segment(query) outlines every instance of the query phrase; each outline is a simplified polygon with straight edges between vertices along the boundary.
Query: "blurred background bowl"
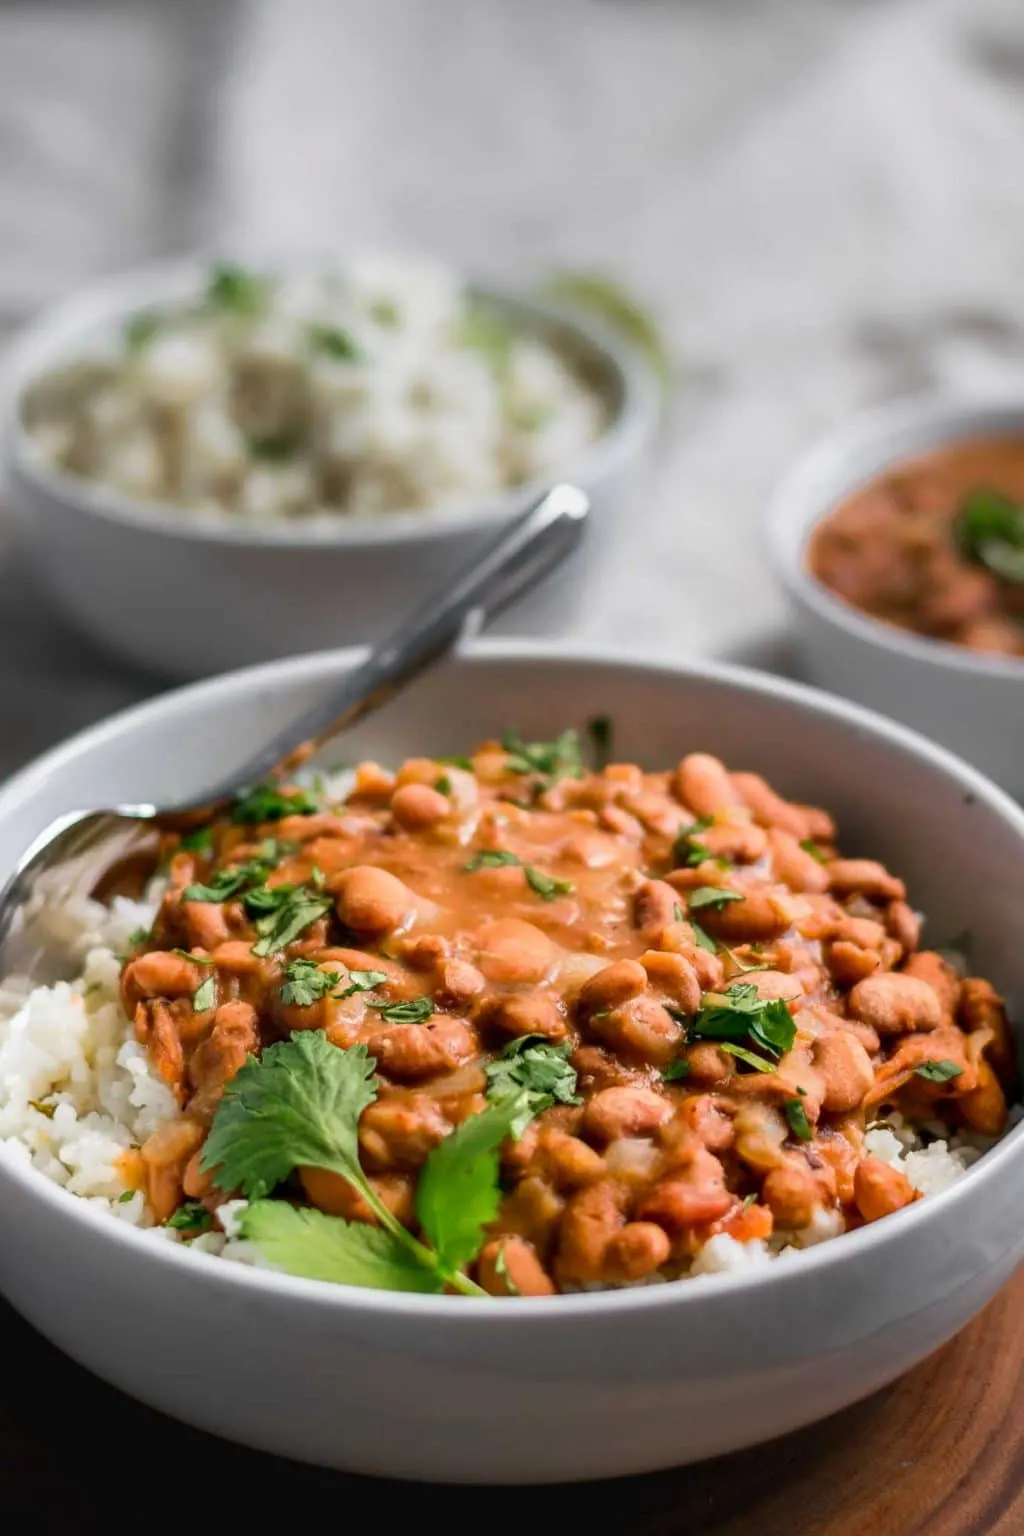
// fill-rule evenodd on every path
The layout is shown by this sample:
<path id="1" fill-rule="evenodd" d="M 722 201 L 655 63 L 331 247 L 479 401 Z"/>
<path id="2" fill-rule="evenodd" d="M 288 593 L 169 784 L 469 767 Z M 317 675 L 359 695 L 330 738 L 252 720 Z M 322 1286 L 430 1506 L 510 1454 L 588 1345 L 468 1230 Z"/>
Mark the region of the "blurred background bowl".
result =
<path id="1" fill-rule="evenodd" d="M 863 484 L 906 460 L 947 443 L 1004 436 L 1024 437 L 1024 399 L 979 401 L 932 399 L 897 404 L 858 416 L 803 455 L 777 490 L 769 513 L 769 532 L 775 565 L 793 612 L 801 671 L 814 683 L 906 723 L 961 754 L 1017 797 L 1024 798 L 1024 660 L 988 654 L 906 632 L 867 615 L 836 596 L 812 574 L 808 564 L 808 543 L 814 526 Z"/>
<path id="2" fill-rule="evenodd" d="M 435 587 L 474 559 L 509 520 L 556 478 L 570 480 L 587 491 L 593 507 L 589 535 L 575 559 L 506 616 L 502 629 L 541 635 L 567 633 L 586 600 L 590 575 L 606 559 L 614 522 L 624 507 L 657 423 L 660 400 L 658 381 L 641 352 L 603 323 L 554 302 L 473 283 L 467 293 L 518 333 L 539 337 L 570 358 L 607 404 L 608 420 L 600 436 L 556 474 L 467 507 L 399 512 L 357 519 L 340 514 L 309 527 L 294 519 L 267 522 L 203 520 L 156 502 L 139 500 L 48 466 L 23 423 L 22 404 L 27 386 L 88 352 L 140 311 L 194 299 L 201 293 L 210 263 L 194 260 L 139 269 L 91 286 L 45 312 L 15 339 L 6 359 L 0 422 L 12 531 L 39 578 L 71 619 L 107 650 L 168 675 L 200 677 L 246 664 L 380 637 Z"/>

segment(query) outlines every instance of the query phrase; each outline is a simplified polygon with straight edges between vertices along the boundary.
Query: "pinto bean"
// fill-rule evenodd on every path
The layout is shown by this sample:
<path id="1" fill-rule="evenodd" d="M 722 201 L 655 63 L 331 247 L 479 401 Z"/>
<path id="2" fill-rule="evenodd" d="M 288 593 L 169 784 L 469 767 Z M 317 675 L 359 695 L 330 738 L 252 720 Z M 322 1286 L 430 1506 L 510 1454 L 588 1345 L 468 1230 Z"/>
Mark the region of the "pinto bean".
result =
<path id="1" fill-rule="evenodd" d="M 591 1015 L 590 1025 L 597 1037 L 626 1057 L 642 1064 L 663 1067 L 673 1059 L 684 1036 L 681 1027 L 661 1004 L 650 998 L 635 998 L 630 1002 L 600 1015 Z"/>
<path id="2" fill-rule="evenodd" d="M 959 1003 L 961 990 L 961 980 L 954 968 L 937 953 L 929 951 L 924 951 L 912 955 L 903 968 L 903 973 L 926 982 L 935 992 L 945 1013 L 955 1017 Z"/>
<path id="3" fill-rule="evenodd" d="M 393 1025 L 372 1035 L 367 1042 L 367 1048 L 377 1059 L 381 1070 L 398 1081 L 417 1081 L 450 1071 L 469 1060 L 475 1054 L 476 1044 L 472 1028 L 462 1020 L 436 1015 L 429 1023 Z"/>
<path id="4" fill-rule="evenodd" d="M 989 1136 L 1000 1136 L 1005 1129 L 1007 1120 L 1007 1107 L 1005 1095 L 993 1067 L 983 1058 L 978 1064 L 978 1086 L 972 1091 L 958 1098 L 956 1102 L 957 1111 L 972 1129 Z"/>
<path id="5" fill-rule="evenodd" d="M 555 1273 L 562 1282 L 588 1282 L 603 1278 L 605 1254 L 610 1241 L 625 1223 L 626 1190 L 617 1181 L 605 1179 L 578 1192 L 568 1203 L 561 1223 Z"/>
<path id="6" fill-rule="evenodd" d="M 634 897 L 633 908 L 633 925 L 643 934 L 655 933 L 677 921 L 680 908 L 679 895 L 671 885 L 662 880 L 647 880 L 639 887 Z"/>
<path id="7" fill-rule="evenodd" d="M 699 834 L 699 842 L 706 847 L 715 859 L 723 859 L 740 864 L 754 864 L 763 857 L 768 847 L 768 837 L 764 829 L 749 821 L 738 820 L 730 822 L 724 822 L 708 827 Z"/>
<path id="8" fill-rule="evenodd" d="M 753 942 L 767 942 L 780 937 L 790 928 L 792 921 L 791 913 L 783 900 L 772 892 L 764 890 L 750 890 L 738 901 L 730 901 L 720 907 L 702 907 L 696 915 L 707 931 L 730 946 Z"/>
<path id="9" fill-rule="evenodd" d="M 531 991 L 486 999 L 480 1010 L 479 1019 L 483 1027 L 493 1027 L 506 1036 L 515 1037 L 538 1034 L 553 1042 L 564 1040 L 568 1033 L 568 1026 L 554 997 L 544 991 Z"/>
<path id="10" fill-rule="evenodd" d="M 733 1198 L 718 1177 L 709 1176 L 704 1179 L 669 1179 L 659 1183 L 641 1204 L 638 1215 L 641 1220 L 654 1222 L 672 1235 L 692 1227 L 716 1220 L 725 1215 L 733 1203 Z M 720 1171 L 722 1166 L 712 1159 Z"/>
<path id="11" fill-rule="evenodd" d="M 829 1113 L 847 1113 L 857 1108 L 871 1088 L 874 1080 L 874 1070 L 869 1056 L 860 1041 L 848 1031 L 844 1030 L 816 1039 L 813 1049 L 813 1063 L 823 1086 L 823 1109 Z"/>
<path id="12" fill-rule="evenodd" d="M 586 981 L 580 992 L 579 1005 L 584 1015 L 610 1010 L 642 995 L 646 989 L 648 981 L 647 973 L 639 962 L 631 960 L 623 960 L 603 968 Z"/>
<path id="13" fill-rule="evenodd" d="M 180 904 L 181 925 L 190 947 L 211 952 L 232 937 L 227 916 L 227 909 L 224 904 L 189 901 Z"/>
<path id="14" fill-rule="evenodd" d="M 148 1021 L 145 1035 L 151 1060 L 159 1076 L 166 1085 L 173 1089 L 180 1103 L 184 1101 L 185 1062 L 181 1036 L 170 1008 L 161 999 L 155 999 L 146 1004 L 139 1004 L 140 1009 L 145 1010 Z"/>
<path id="15" fill-rule="evenodd" d="M 195 1092 L 189 1106 L 190 1114 L 201 1120 L 211 1117 L 222 1097 L 225 1084 L 233 1079 L 250 1055 L 255 1054 L 259 1044 L 258 1020 L 255 1009 L 244 1001 L 230 1001 L 217 1008 L 213 1027 L 207 1039 L 193 1053 L 189 1066 L 189 1076 Z"/>
<path id="16" fill-rule="evenodd" d="M 1003 1002 L 993 986 L 983 978 L 968 978 L 963 982 L 960 1000 L 960 1015 L 963 1027 L 970 1035 L 983 1029 L 990 1033 L 991 1041 L 984 1049 L 1001 1081 L 1006 1085 L 1011 1084 L 1015 1073 L 1015 1059 L 1013 1043 Z"/>
<path id="17" fill-rule="evenodd" d="M 652 988 L 665 996 L 671 1004 L 685 1013 L 695 1013 L 700 1006 L 702 991 L 701 983 L 693 966 L 680 955 L 652 950 L 640 955 L 640 962 L 646 973 Z"/>
<path id="18" fill-rule="evenodd" d="M 799 975 L 775 970 L 745 972 L 742 977 L 743 981 L 754 987 L 759 998 L 766 1000 L 784 1000 L 795 1001 L 804 996 L 804 985 Z"/>
<path id="19" fill-rule="evenodd" d="M 157 1221 L 164 1222 L 180 1204 L 183 1191 L 182 1179 L 186 1167 L 204 1139 L 203 1127 L 190 1118 L 183 1117 L 166 1122 L 148 1137 L 141 1147 L 140 1152 L 145 1172 L 145 1185 L 148 1202 Z"/>
<path id="20" fill-rule="evenodd" d="M 828 945 L 825 956 L 827 967 L 834 982 L 841 986 L 852 987 L 858 982 L 872 975 L 880 969 L 882 961 L 878 951 L 864 948 L 844 940 L 840 940 Z"/>
<path id="21" fill-rule="evenodd" d="M 497 1296 L 543 1296 L 556 1294 L 556 1287 L 544 1268 L 533 1246 L 523 1238 L 508 1236 L 487 1241 L 477 1260 L 477 1281 L 489 1294 Z"/>
<path id="22" fill-rule="evenodd" d="M 362 865 L 346 870 L 338 879 L 336 887 L 336 906 L 339 918 L 344 926 L 360 936 L 382 936 L 402 927 L 412 909 L 412 895 L 402 881 L 385 870 L 371 865 Z"/>
<path id="23" fill-rule="evenodd" d="M 916 1200 L 916 1193 L 908 1178 L 900 1171 L 874 1157 L 864 1157 L 857 1166 L 854 1183 L 855 1199 L 858 1210 L 866 1222 L 872 1222 L 893 1213 Z"/>
<path id="24" fill-rule="evenodd" d="M 701 753 L 693 753 L 683 758 L 672 774 L 671 783 L 672 793 L 698 817 L 713 816 L 719 812 L 734 809 L 741 801 L 723 764 L 715 757 Z"/>
<path id="25" fill-rule="evenodd" d="M 215 1186 L 212 1173 L 204 1171 L 201 1165 L 202 1156 L 201 1149 L 192 1155 L 184 1170 L 182 1177 L 182 1187 L 184 1195 L 193 1200 L 202 1200 L 211 1194 Z"/>
<path id="26" fill-rule="evenodd" d="M 672 1244 L 663 1228 L 651 1222 L 630 1221 L 608 1241 L 604 1255 L 604 1273 L 606 1279 L 616 1282 L 634 1282 L 656 1272 L 669 1260 Z"/>
<path id="27" fill-rule="evenodd" d="M 889 904 L 894 901 L 905 901 L 906 889 L 903 882 L 890 874 L 880 863 L 869 859 L 836 859 L 827 866 L 830 892 L 841 897 L 860 896 L 872 902 Z"/>
<path id="28" fill-rule="evenodd" d="M 690 965 L 697 977 L 702 991 L 718 991 L 724 980 L 724 965 L 720 957 L 697 945 L 693 936 L 693 931 L 688 923 L 676 923 L 657 936 L 656 945 L 657 949 L 679 955 Z"/>
<path id="29" fill-rule="evenodd" d="M 798 840 L 810 838 L 808 815 L 803 809 L 786 801 L 773 790 L 761 776 L 748 772 L 738 772 L 731 775 L 731 782 L 741 801 L 752 813 L 755 821 L 764 827 L 780 829 Z"/>
<path id="30" fill-rule="evenodd" d="M 854 1017 L 871 1026 L 882 1036 L 935 1029 L 943 1022 L 943 1011 L 938 995 L 928 983 L 916 977 L 899 973 L 887 973 L 866 978 L 855 985 L 849 996 L 849 1006 Z"/>
<path id="31" fill-rule="evenodd" d="M 697 1043 L 686 1051 L 686 1059 L 690 1070 L 688 1079 L 697 1084 L 712 1086 L 726 1082 L 733 1075 L 734 1059 L 711 1041 Z"/>
<path id="32" fill-rule="evenodd" d="M 661 1095 L 639 1086 L 609 1087 L 594 1095 L 587 1104 L 584 1113 L 583 1124 L 584 1132 L 599 1143 L 605 1144 L 622 1137 L 650 1135 L 673 1114 L 672 1104 Z"/>
<path id="33" fill-rule="evenodd" d="M 367 1162 L 374 1171 L 418 1168 L 450 1131 L 451 1126 L 434 1101 L 422 1095 L 406 1099 L 380 1099 L 368 1106 L 361 1118 L 359 1132 L 360 1148 Z"/>
<path id="34" fill-rule="evenodd" d="M 208 971 L 207 967 L 203 967 L 169 951 L 153 950 L 129 962 L 122 976 L 121 989 L 126 1011 L 132 1013 L 138 999 L 159 997 L 170 998 L 193 994 Z"/>
<path id="35" fill-rule="evenodd" d="M 494 983 L 506 985 L 536 984 L 546 979 L 555 962 L 556 950 L 548 936 L 531 923 L 513 918 L 491 920 L 481 925 L 476 932 L 476 963 L 486 979 Z"/>
<path id="36" fill-rule="evenodd" d="M 772 867 L 775 878 L 795 892 L 825 892 L 829 886 L 829 875 L 824 865 L 802 847 L 799 840 L 790 833 L 778 827 L 772 827 L 767 836 L 771 851 Z"/>
<path id="37" fill-rule="evenodd" d="M 380 1224 L 377 1215 L 351 1183 L 342 1176 L 329 1170 L 306 1166 L 299 1168 L 298 1173 L 302 1189 L 311 1204 L 324 1213 L 374 1225 Z M 404 1174 L 371 1175 L 369 1183 L 384 1205 L 401 1220 L 412 1220 L 414 1213 L 413 1183 L 410 1175 Z"/>
<path id="38" fill-rule="evenodd" d="M 897 941 L 906 954 L 911 954 L 917 949 L 920 937 L 921 920 L 917 913 L 904 901 L 894 901 L 889 903 L 884 912 L 884 919 L 887 932 Z"/>
<path id="39" fill-rule="evenodd" d="M 392 814 L 397 824 L 405 830 L 416 832 L 429 830 L 445 819 L 452 811 L 450 800 L 435 788 L 421 783 L 408 783 L 400 786 L 394 792 L 391 803 Z"/>
<path id="40" fill-rule="evenodd" d="M 435 997 L 443 1006 L 458 1008 L 466 1006 L 483 991 L 486 985 L 485 979 L 479 970 L 468 962 L 456 959 L 442 961 L 438 969 L 433 988 Z"/>
<path id="41" fill-rule="evenodd" d="M 811 1170 L 804 1159 L 798 1155 L 788 1157 L 768 1173 L 764 1181 L 761 1198 L 771 1211 L 776 1226 L 797 1229 L 810 1226 L 820 1202 L 818 1185 Z"/>
<path id="42" fill-rule="evenodd" d="M 687 1138 L 694 1136 L 710 1151 L 718 1153 L 728 1150 L 734 1143 L 735 1131 L 728 1104 L 720 1102 L 709 1094 L 689 1093 L 678 1112 L 677 1121 L 680 1133 Z"/>

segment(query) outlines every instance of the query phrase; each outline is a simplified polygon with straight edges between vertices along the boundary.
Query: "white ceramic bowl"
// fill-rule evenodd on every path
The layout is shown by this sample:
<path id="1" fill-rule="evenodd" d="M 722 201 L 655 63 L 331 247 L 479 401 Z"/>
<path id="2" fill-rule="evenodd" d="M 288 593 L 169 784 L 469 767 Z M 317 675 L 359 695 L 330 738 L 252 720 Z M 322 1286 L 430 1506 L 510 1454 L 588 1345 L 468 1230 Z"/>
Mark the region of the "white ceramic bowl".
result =
<path id="1" fill-rule="evenodd" d="M 906 633 L 862 613 L 833 594 L 811 574 L 806 561 L 807 543 L 814 525 L 863 484 L 902 461 L 945 443 L 974 438 L 1024 435 L 1024 401 L 971 402 L 929 399 L 886 407 L 861 416 L 809 450 L 776 491 L 769 517 L 769 531 L 775 564 L 795 616 L 802 672 L 814 683 L 883 712 L 923 732 L 967 758 L 1020 799 L 1024 799 L 1024 661 L 996 656 Z"/>
<path id="2" fill-rule="evenodd" d="M 844 1407 L 897 1377 L 968 1322 L 1024 1258 L 1019 1194 L 1024 1180 L 1024 1129 L 1021 1125 L 948 1192 L 749 1277 L 733 1275 L 603 1293 L 504 1302 L 372 1292 L 267 1274 L 156 1241 L 73 1198 L 38 1174 L 0 1160 L 0 1289 L 27 1318 L 76 1359 L 130 1393 L 189 1422 L 258 1447 L 359 1472 L 442 1481 L 530 1482 L 605 1477 L 682 1464 L 778 1435 Z M 602 711 L 613 715 L 617 756 L 666 765 L 697 746 L 764 773 L 786 794 L 824 804 L 838 815 L 845 847 L 879 855 L 908 881 L 937 938 L 972 929 L 978 967 L 1012 996 L 1024 990 L 1018 915 L 1024 903 L 1024 813 L 972 769 L 900 727 L 819 693 L 751 672 L 710 665 L 679 667 L 507 642 L 486 644 L 442 668 L 353 735 L 350 751 L 392 761 L 410 752 L 451 753 L 510 723 L 541 737 Z M 0 788 L 0 874 L 49 817 L 78 804 L 187 794 L 231 765 L 353 660 L 352 652 L 286 661 L 175 692 L 90 730 L 37 762 Z"/>
<path id="3" fill-rule="evenodd" d="M 20 419 L 20 398 L 27 384 L 78 355 L 89 342 L 119 329 L 125 317 L 141 309 L 188 298 L 201 291 L 207 264 L 194 261 L 143 269 L 106 280 L 48 311 L 17 338 L 6 356 L 0 405 L 0 442 L 15 533 L 41 580 L 72 619 L 108 650 L 172 676 L 195 677 L 283 656 L 380 638 L 420 600 L 480 554 L 500 527 L 546 488 L 537 482 L 471 508 L 440 513 L 400 513 L 357 522 L 339 518 L 325 531 L 285 522 L 267 525 L 203 523 L 153 503 L 132 500 L 93 482 L 56 472 L 44 463 Z M 586 541 L 573 561 L 506 615 L 501 630 L 553 635 L 567 631 L 588 593 L 587 573 L 608 556 L 609 544 L 657 420 L 660 396 L 651 370 L 635 350 L 600 325 L 549 303 L 480 286 L 472 291 L 522 329 L 546 335 L 581 359 L 612 405 L 610 425 L 598 441 L 558 471 L 590 494 L 593 512 Z"/>

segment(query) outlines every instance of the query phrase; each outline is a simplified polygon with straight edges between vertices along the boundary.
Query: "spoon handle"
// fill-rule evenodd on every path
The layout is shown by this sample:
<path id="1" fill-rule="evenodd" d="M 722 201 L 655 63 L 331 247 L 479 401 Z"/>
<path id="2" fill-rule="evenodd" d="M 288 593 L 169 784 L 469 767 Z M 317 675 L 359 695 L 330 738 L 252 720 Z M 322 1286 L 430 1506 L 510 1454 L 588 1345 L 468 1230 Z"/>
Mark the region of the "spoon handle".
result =
<path id="1" fill-rule="evenodd" d="M 441 592 L 432 596 L 354 669 L 345 673 L 326 695 L 209 793 L 210 804 L 237 794 L 240 788 L 295 770 L 341 732 L 383 705 L 403 686 L 451 650 L 466 634 L 474 634 L 561 563 L 577 546 L 585 530 L 589 504 L 583 492 L 568 484 L 558 485 L 502 531 L 489 548 Z"/>

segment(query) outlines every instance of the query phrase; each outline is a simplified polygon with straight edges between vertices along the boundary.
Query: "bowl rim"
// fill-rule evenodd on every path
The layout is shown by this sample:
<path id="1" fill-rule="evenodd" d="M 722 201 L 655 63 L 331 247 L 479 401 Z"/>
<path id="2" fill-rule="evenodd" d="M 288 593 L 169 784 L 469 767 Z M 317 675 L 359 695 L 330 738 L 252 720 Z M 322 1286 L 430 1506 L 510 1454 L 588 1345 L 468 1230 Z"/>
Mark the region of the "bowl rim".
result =
<path id="1" fill-rule="evenodd" d="M 493 1307 L 494 1299 L 380 1291 L 292 1276 L 190 1251 L 100 1211 L 18 1160 L 0 1156 L 0 1183 L 9 1180 L 84 1231 L 105 1234 L 112 1244 L 125 1244 L 138 1261 L 182 1265 L 198 1284 L 246 1288 L 269 1299 L 378 1314 L 403 1314 L 469 1325 L 500 1317 L 503 1327 L 525 1318 L 548 1325 L 562 1318 L 613 1316 L 642 1309 L 699 1305 L 703 1300 L 791 1284 L 881 1246 L 936 1220 L 991 1181 L 1013 1160 L 1024 1162 L 1024 1119 L 945 1190 L 874 1223 L 801 1251 L 796 1259 L 741 1272 L 696 1276 L 685 1280 L 602 1291 L 517 1299 L 515 1307 Z M 691 678 L 759 694 L 849 724 L 912 755 L 995 813 L 1024 841 L 1024 808 L 978 771 L 952 753 L 898 722 L 815 688 L 746 667 L 702 659 L 667 661 L 648 652 L 577 641 L 555 645 L 526 639 L 481 640 L 460 651 L 460 659 L 486 667 L 488 662 L 581 663 L 617 669 L 635 667 L 676 678 Z M 366 652 L 360 647 L 293 657 L 239 670 L 177 688 L 119 712 L 78 733 L 26 765 L 0 787 L 0 817 L 7 816 L 53 770 L 128 731 L 133 732 L 169 706 L 243 691 L 258 699 L 260 687 L 294 680 L 310 681 L 356 663 Z"/>
<path id="2" fill-rule="evenodd" d="M 839 427 L 818 438 L 793 461 L 771 495 L 766 520 L 769 549 L 777 576 L 791 595 L 823 621 L 881 652 L 959 673 L 1009 682 L 1024 683 L 1024 658 L 1003 657 L 902 630 L 866 614 L 830 590 L 810 572 L 804 561 L 811 533 L 845 497 L 889 468 L 910 461 L 931 449 L 976 438 L 1018 435 L 1024 439 L 1024 397 L 999 394 L 970 397 L 944 393 L 912 397 L 860 412 Z M 896 450 L 892 441 L 905 432 L 917 439 L 912 447 Z M 871 468 L 853 467 L 862 457 L 871 462 Z"/>
<path id="3" fill-rule="evenodd" d="M 101 277 L 42 310 L 6 342 L 0 361 L 0 442 L 8 476 L 37 494 L 44 494 L 83 515 L 144 532 L 220 547 L 321 548 L 368 548 L 424 544 L 498 527 L 556 483 L 582 481 L 589 485 L 611 473 L 652 437 L 661 407 L 661 389 L 651 366 L 637 347 L 600 320 L 559 301 L 462 272 L 469 293 L 524 317 L 524 329 L 556 328 L 568 334 L 605 370 L 619 403 L 599 437 L 551 473 L 495 495 L 435 511 L 407 510 L 358 519 L 338 515 L 332 528 L 325 517 L 306 527 L 298 519 L 235 523 L 191 515 L 155 501 L 134 498 L 95 482 L 47 466 L 21 418 L 23 392 L 50 368 L 74 359 L 77 342 L 143 307 L 193 295 L 213 261 L 236 260 L 270 274 L 288 267 L 307 269 L 344 262 L 344 253 L 292 253 L 269 258 L 229 250 L 205 252 L 141 265 Z"/>

